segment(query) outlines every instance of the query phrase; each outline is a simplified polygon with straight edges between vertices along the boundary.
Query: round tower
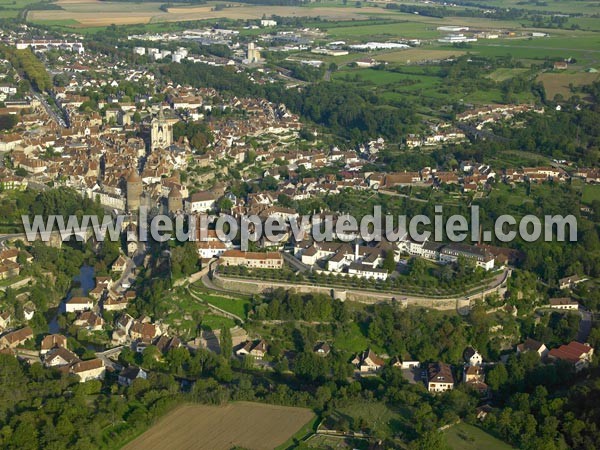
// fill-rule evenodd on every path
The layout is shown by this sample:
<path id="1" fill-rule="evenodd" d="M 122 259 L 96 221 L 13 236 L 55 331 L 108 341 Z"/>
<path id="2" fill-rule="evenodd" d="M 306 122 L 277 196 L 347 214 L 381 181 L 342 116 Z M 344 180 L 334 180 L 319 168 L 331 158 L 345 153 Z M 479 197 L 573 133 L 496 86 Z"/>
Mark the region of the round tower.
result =
<path id="1" fill-rule="evenodd" d="M 183 210 L 183 199 L 181 193 L 177 187 L 173 187 L 170 192 L 168 196 L 168 209 L 170 213 L 175 213 Z"/>
<path id="2" fill-rule="evenodd" d="M 127 209 L 132 212 L 138 211 L 140 206 L 140 198 L 142 194 L 143 190 L 142 180 L 136 170 L 132 169 L 127 178 L 126 183 L 127 187 L 126 191 L 127 201 Z"/>

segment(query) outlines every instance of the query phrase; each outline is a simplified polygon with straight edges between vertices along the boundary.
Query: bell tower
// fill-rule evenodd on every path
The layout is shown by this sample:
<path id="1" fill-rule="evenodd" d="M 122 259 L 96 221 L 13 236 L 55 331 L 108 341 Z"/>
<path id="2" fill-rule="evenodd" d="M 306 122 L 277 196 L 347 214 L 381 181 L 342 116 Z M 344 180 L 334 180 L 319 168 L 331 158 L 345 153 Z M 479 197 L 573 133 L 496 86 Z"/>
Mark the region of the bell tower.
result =
<path id="1" fill-rule="evenodd" d="M 151 125 L 151 150 L 166 148 L 171 146 L 173 142 L 173 132 L 172 125 L 169 121 L 165 119 L 162 105 L 157 117 L 152 120 Z"/>

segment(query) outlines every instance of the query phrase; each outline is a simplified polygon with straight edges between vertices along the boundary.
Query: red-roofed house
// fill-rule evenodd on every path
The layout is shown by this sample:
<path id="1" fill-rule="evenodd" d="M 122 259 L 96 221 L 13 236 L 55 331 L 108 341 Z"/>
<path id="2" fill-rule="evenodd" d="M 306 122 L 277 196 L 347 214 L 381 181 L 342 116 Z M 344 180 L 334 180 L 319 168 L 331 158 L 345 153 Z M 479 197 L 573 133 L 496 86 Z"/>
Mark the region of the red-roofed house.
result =
<path id="1" fill-rule="evenodd" d="M 563 345 L 558 348 L 550 350 L 548 354 L 549 359 L 565 361 L 572 364 L 577 372 L 588 367 L 590 362 L 592 361 L 594 349 L 588 345 L 587 345 L 574 341 L 566 345 Z"/>

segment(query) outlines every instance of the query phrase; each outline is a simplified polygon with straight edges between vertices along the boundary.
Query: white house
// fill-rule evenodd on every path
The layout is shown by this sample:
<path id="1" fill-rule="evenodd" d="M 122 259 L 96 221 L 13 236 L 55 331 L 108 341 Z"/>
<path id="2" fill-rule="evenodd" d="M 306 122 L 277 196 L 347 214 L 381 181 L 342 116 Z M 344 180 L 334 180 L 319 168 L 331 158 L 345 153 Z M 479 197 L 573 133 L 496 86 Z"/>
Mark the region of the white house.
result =
<path id="1" fill-rule="evenodd" d="M 429 364 L 428 375 L 428 383 L 427 387 L 430 392 L 445 392 L 454 388 L 455 382 L 451 367 L 445 363 L 440 362 L 436 363 Z"/>
<path id="2" fill-rule="evenodd" d="M 477 366 L 481 365 L 483 361 L 482 356 L 479 352 L 472 347 L 467 347 L 464 352 L 463 355 L 465 361 L 468 365 L 473 366 Z"/>
<path id="3" fill-rule="evenodd" d="M 69 313 L 70 312 L 77 312 L 81 311 L 90 310 L 93 308 L 94 304 L 92 299 L 88 297 L 73 297 L 65 303 L 65 312 Z"/>
<path id="4" fill-rule="evenodd" d="M 529 351 L 535 351 L 542 359 L 547 355 L 549 351 L 547 347 L 541 342 L 537 341 L 533 339 L 527 338 L 524 343 L 517 345 L 516 349 L 518 354 L 523 353 Z"/>
<path id="5" fill-rule="evenodd" d="M 78 375 L 81 383 L 93 380 L 103 379 L 106 371 L 105 366 L 103 360 L 97 358 L 90 360 L 77 362 L 71 366 L 70 373 Z"/>
<path id="6" fill-rule="evenodd" d="M 124 386 L 130 386 L 134 380 L 139 379 L 147 379 L 147 372 L 140 368 L 136 367 L 130 367 L 122 370 L 118 377 L 118 383 Z"/>
<path id="7" fill-rule="evenodd" d="M 193 193 L 186 202 L 186 208 L 185 208 L 188 213 L 208 212 L 215 208 L 217 197 L 214 193 L 207 191 Z"/>
<path id="8" fill-rule="evenodd" d="M 382 280 L 386 280 L 388 276 L 388 272 L 384 269 L 375 268 L 369 265 L 361 263 L 353 263 L 348 267 L 348 271 L 349 275 L 358 276 L 356 277 L 362 278 Z"/>
<path id="9" fill-rule="evenodd" d="M 563 298 L 551 298 L 549 301 L 549 307 L 553 309 L 570 310 L 578 310 L 579 306 L 578 302 L 567 297 Z"/>

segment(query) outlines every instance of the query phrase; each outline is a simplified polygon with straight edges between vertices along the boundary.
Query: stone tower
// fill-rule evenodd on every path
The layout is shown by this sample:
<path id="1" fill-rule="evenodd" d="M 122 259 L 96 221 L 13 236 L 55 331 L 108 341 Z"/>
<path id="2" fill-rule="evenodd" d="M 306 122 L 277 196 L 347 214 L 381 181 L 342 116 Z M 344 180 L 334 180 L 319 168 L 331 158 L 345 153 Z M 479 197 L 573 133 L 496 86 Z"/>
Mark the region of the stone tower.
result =
<path id="1" fill-rule="evenodd" d="M 173 142 L 173 133 L 172 124 L 165 119 L 162 107 L 159 111 L 158 117 L 154 118 L 151 123 L 151 150 L 170 147 Z"/>
<path id="2" fill-rule="evenodd" d="M 132 212 L 138 211 L 140 206 L 140 198 L 142 194 L 143 190 L 142 180 L 136 170 L 132 169 L 129 174 L 127 178 L 126 183 L 127 209 Z"/>
<path id="3" fill-rule="evenodd" d="M 255 43 L 251 42 L 248 44 L 247 51 L 247 59 L 249 63 L 254 63 L 259 62 L 261 58 L 259 50 L 256 48 Z"/>
<path id="4" fill-rule="evenodd" d="M 181 193 L 177 187 L 173 187 L 170 192 L 168 196 L 168 207 L 169 213 L 175 213 L 183 210 L 183 199 Z"/>

